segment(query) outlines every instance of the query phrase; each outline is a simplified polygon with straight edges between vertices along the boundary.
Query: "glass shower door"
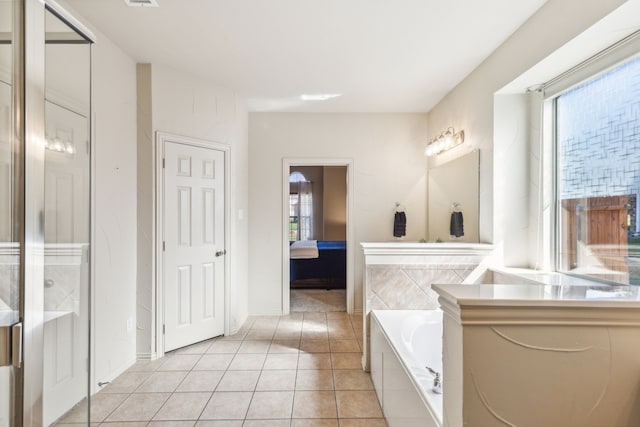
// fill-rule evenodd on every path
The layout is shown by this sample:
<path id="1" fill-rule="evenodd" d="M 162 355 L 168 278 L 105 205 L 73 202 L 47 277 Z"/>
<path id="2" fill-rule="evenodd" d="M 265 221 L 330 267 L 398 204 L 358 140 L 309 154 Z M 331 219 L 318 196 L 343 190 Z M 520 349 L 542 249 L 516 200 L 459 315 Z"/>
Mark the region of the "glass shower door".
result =
<path id="1" fill-rule="evenodd" d="M 89 341 L 90 297 L 89 272 L 90 216 L 90 39 L 80 34 L 82 26 L 51 0 L 0 0 L 0 427 L 50 425 L 64 415 L 69 422 L 89 424 Z"/>
<path id="2" fill-rule="evenodd" d="M 90 288 L 89 284 L 90 202 L 90 42 L 51 11 L 47 10 L 45 18 L 45 134 L 44 239 L 44 322 L 43 411 L 44 425 L 48 425 L 59 419 L 65 423 L 81 423 L 89 421 L 89 314 Z"/>

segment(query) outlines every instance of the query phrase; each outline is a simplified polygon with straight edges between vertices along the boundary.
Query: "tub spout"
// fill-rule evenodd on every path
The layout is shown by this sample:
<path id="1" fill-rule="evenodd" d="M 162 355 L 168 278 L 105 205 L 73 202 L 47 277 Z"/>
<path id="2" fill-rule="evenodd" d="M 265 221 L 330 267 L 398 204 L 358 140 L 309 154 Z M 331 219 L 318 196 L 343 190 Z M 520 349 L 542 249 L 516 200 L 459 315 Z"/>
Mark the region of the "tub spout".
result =
<path id="1" fill-rule="evenodd" d="M 441 374 L 438 372 L 427 366 L 426 368 L 434 377 L 432 391 L 437 394 L 442 394 L 442 385 Z"/>

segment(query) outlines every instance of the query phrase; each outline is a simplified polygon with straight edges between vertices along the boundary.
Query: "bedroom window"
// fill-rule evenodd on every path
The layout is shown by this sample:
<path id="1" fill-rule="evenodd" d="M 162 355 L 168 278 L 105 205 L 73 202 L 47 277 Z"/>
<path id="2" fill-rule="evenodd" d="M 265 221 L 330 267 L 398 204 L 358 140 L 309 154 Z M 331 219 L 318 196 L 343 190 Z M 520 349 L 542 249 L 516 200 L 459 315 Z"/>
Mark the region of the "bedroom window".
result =
<path id="1" fill-rule="evenodd" d="M 290 185 L 289 204 L 289 240 L 291 241 L 312 239 L 313 221 L 313 209 L 312 182 L 308 181 L 302 173 L 298 172 L 291 172 L 289 180 Z"/>
<path id="2" fill-rule="evenodd" d="M 554 101 L 555 109 L 556 194 L 557 210 L 557 269 L 563 272 L 582 275 L 617 283 L 640 285 L 640 220 L 638 216 L 640 205 L 640 57 L 635 57 L 557 96 Z"/>

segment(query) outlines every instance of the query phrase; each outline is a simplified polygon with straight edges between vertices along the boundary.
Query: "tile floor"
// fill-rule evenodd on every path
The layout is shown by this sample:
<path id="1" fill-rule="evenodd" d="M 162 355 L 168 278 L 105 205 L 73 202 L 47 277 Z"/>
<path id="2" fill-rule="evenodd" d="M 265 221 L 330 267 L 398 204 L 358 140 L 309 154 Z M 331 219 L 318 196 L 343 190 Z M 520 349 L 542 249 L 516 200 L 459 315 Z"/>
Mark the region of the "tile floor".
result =
<path id="1" fill-rule="evenodd" d="M 334 312 L 346 312 L 346 291 L 343 289 L 290 289 L 290 312 L 309 312 L 313 311 Z"/>
<path id="2" fill-rule="evenodd" d="M 386 426 L 369 375 L 361 370 L 362 318 L 341 312 L 305 312 L 281 317 L 251 317 L 236 335 L 209 340 L 168 354 L 165 358 L 150 362 L 139 362 L 92 398 L 92 424 L 110 426 L 228 426 L 311 427 L 315 426 L 366 427 Z M 79 407 L 67 414 L 57 425 L 63 427 L 79 422 L 83 409 Z"/>

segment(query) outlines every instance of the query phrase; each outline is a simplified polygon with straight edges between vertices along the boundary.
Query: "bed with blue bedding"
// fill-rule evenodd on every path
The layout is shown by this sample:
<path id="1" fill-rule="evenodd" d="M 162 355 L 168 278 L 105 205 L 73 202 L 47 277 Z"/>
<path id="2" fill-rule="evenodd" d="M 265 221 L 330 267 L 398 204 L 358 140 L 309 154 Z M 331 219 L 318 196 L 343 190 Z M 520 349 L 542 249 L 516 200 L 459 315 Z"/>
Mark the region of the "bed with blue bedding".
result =
<path id="1" fill-rule="evenodd" d="M 292 288 L 341 289 L 346 288 L 346 241 L 303 241 L 293 243 L 290 247 L 290 284 Z M 314 245 L 318 249 L 314 252 Z"/>

